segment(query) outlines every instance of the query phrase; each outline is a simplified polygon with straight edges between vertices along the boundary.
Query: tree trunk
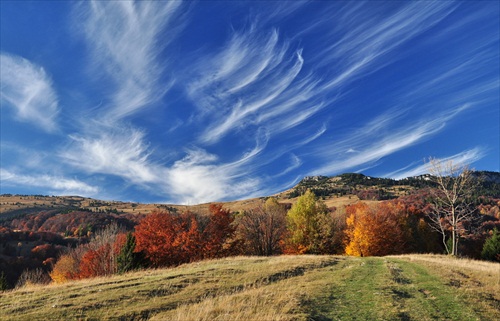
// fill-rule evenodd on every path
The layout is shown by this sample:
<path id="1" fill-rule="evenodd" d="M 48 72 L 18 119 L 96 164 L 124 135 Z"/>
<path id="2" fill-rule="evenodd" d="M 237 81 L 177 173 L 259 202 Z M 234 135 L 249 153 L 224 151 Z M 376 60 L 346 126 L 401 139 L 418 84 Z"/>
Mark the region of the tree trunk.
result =
<path id="1" fill-rule="evenodd" d="M 442 241 L 445 248 L 447 254 L 449 255 L 451 254 L 446 239 L 446 233 L 444 231 L 440 234 L 442 234 Z"/>
<path id="2" fill-rule="evenodd" d="M 456 243 L 457 245 L 456 234 L 456 230 L 454 226 L 452 228 L 452 253 L 450 253 L 454 256 L 457 256 L 457 248 Z"/>

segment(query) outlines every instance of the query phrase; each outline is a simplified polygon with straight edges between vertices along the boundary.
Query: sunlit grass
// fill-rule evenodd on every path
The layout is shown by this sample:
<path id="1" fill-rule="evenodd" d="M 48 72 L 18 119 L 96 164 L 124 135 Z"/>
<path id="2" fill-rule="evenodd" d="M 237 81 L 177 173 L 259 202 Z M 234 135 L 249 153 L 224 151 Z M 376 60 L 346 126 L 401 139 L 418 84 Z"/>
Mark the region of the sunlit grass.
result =
<path id="1" fill-rule="evenodd" d="M 471 261 L 462 261 L 442 256 L 418 256 L 371 258 L 362 258 L 331 256 L 240 257 L 199 262 L 168 269 L 148 270 L 109 277 L 70 282 L 65 284 L 42 286 L 31 286 L 6 292 L 0 294 L 0 320 L 105 320 L 110 319 L 137 320 L 391 320 L 496 320 L 500 318 L 498 283 L 490 283 L 498 278 L 500 264 Z"/>

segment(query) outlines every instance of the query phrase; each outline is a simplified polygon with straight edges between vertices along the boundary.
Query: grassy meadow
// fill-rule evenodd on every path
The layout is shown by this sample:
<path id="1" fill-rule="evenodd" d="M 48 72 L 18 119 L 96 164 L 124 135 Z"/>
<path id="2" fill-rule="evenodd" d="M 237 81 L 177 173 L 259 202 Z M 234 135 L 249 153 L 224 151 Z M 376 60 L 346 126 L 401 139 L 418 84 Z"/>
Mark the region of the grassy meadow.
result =
<path id="1" fill-rule="evenodd" d="M 500 264 L 451 258 L 443 256 L 419 255 L 362 258 L 339 256 L 305 256 L 245 257 L 229 258 L 192 263 L 169 269 L 148 270 L 119 275 L 44 286 L 27 286 L 14 290 L 0 293 L 0 320 L 323 320 L 500 320 Z"/>

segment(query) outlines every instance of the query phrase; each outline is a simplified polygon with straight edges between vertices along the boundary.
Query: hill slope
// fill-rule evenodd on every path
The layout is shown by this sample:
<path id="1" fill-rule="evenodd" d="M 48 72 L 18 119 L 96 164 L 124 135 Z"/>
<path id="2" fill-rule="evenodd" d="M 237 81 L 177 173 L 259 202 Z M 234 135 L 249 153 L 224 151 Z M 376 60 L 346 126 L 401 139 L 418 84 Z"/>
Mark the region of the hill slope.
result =
<path id="1" fill-rule="evenodd" d="M 195 263 L 171 269 L 141 271 L 120 276 L 87 280 L 58 285 L 24 288 L 0 294 L 0 320 L 100 320 L 104 319 L 129 320 L 362 320 L 500 320 L 500 264 L 494 263 L 461 260 L 438 256 L 413 256 L 360 258 L 333 256 L 282 256 L 278 257 L 241 257 Z"/>
<path id="2" fill-rule="evenodd" d="M 396 198 L 419 189 L 433 186 L 428 175 L 424 175 L 397 180 L 385 178 L 371 177 L 356 173 L 347 173 L 332 177 L 322 176 L 312 176 L 303 178 L 297 185 L 290 189 L 274 195 L 282 203 L 294 203 L 295 199 L 309 189 L 322 198 L 329 207 L 337 207 L 353 203 L 359 200 L 382 200 Z M 207 214 L 210 203 L 194 205 L 158 204 L 147 204 L 117 201 L 106 201 L 77 196 L 12 195 L 3 193 L 0 197 L 0 222 L 43 211 L 88 211 L 102 213 L 131 214 L 146 214 L 156 209 L 182 212 L 187 210 L 201 214 Z M 486 196 L 500 199 L 500 172 L 476 171 L 474 175 L 482 181 L 476 192 L 477 196 Z M 233 211 L 246 210 L 258 206 L 265 197 L 225 202 L 224 207 Z"/>

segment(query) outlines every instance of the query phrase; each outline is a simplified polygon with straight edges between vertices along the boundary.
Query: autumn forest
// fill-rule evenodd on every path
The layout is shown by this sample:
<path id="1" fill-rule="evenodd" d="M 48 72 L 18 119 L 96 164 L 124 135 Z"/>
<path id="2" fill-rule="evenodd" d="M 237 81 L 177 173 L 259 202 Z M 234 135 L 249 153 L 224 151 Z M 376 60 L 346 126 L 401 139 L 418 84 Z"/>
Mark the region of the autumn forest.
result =
<path id="1" fill-rule="evenodd" d="M 72 280 L 122 273 L 137 269 L 165 267 L 208 259 L 232 256 L 270 256 L 292 254 L 332 254 L 364 257 L 411 253 L 438 253 L 500 262 L 500 182 L 498 173 L 486 172 L 474 172 L 466 170 L 458 175 L 446 176 L 439 172 L 427 176 L 398 181 L 366 177 L 360 174 L 346 174 L 335 177 L 307 177 L 292 189 L 272 197 L 265 197 L 237 204 L 223 203 L 207 204 L 205 209 L 174 206 L 158 206 L 148 211 L 141 211 L 138 204 L 129 205 L 127 211 L 110 206 L 103 208 L 94 201 L 84 208 L 58 204 L 55 197 L 2 195 L 2 213 L 0 217 L 0 288 L 4 290 L 32 283 L 62 283 Z M 35 200 L 50 199 L 52 203 L 40 204 L 31 208 L 9 203 L 15 197 Z"/>

